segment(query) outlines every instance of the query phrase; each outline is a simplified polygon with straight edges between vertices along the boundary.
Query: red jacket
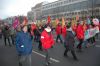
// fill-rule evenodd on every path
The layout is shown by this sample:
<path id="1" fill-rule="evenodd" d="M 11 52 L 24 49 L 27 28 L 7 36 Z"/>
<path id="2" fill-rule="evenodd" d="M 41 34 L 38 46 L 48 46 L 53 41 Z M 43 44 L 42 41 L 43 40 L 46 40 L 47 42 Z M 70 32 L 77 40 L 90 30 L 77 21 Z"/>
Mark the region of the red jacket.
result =
<path id="1" fill-rule="evenodd" d="M 72 29 L 75 33 L 76 32 L 77 26 L 73 25 L 75 26 L 72 26 Z"/>
<path id="2" fill-rule="evenodd" d="M 83 26 L 82 25 L 78 25 L 76 32 L 77 38 L 80 39 L 84 39 L 84 33 Z"/>
<path id="3" fill-rule="evenodd" d="M 37 28 L 35 24 L 32 24 L 31 27 L 32 31 L 33 31 Z"/>
<path id="4" fill-rule="evenodd" d="M 37 25 L 33 24 L 31 26 L 31 34 L 33 37 L 34 33 L 33 31 L 38 28 L 35 26 Z"/>
<path id="5" fill-rule="evenodd" d="M 63 38 L 65 38 L 67 33 L 66 31 L 67 29 L 65 25 L 62 29 L 62 34 Z"/>
<path id="6" fill-rule="evenodd" d="M 62 27 L 59 25 L 56 27 L 56 32 L 57 36 L 59 34 L 61 34 Z"/>
<path id="7" fill-rule="evenodd" d="M 53 38 L 51 34 L 49 35 L 47 31 L 45 29 L 41 34 L 41 38 L 42 46 L 44 49 L 48 49 L 52 47 L 51 46 L 55 43 L 54 42 Z"/>

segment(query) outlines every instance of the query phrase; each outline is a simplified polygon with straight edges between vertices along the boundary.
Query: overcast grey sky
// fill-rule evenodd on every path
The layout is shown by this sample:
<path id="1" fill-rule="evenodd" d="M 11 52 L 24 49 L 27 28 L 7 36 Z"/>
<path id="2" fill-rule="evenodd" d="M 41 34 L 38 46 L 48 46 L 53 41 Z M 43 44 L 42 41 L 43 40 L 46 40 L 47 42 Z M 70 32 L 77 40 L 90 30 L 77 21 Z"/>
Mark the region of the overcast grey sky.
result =
<path id="1" fill-rule="evenodd" d="M 35 6 L 36 4 L 41 2 L 46 1 L 51 2 L 56 1 L 58 0 L 0 0 L 0 18 L 3 18 L 1 19 L 8 17 L 9 16 L 22 15 L 27 15 L 27 12 L 31 10 L 31 7 Z"/>

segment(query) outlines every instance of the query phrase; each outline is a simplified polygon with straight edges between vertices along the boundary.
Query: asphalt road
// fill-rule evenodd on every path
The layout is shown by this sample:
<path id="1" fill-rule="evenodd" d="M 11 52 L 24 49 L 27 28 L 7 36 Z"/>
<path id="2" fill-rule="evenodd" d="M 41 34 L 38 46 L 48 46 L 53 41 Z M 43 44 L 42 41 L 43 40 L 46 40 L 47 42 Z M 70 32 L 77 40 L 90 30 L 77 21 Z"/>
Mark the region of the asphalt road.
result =
<path id="1" fill-rule="evenodd" d="M 50 66 L 100 66 L 100 35 L 99 38 L 96 42 L 96 46 L 93 46 L 88 48 L 84 48 L 83 50 L 84 51 L 80 53 L 76 51 L 77 56 L 79 60 L 80 61 L 77 61 L 73 60 L 72 56 L 70 52 L 69 51 L 68 56 L 66 59 L 63 55 L 65 49 L 63 45 L 64 44 L 58 43 L 56 43 L 52 49 L 50 51 L 51 60 L 52 64 L 51 62 Z M 4 39 L 0 39 L 0 66 L 18 66 L 18 59 L 16 50 L 15 46 L 10 47 L 8 46 L 5 47 L 3 40 Z M 38 47 L 38 43 L 34 43 L 33 41 L 33 45 L 32 60 L 32 66 L 46 66 L 44 65 L 45 63 L 45 53 L 43 51 L 39 51 L 37 47 Z"/>

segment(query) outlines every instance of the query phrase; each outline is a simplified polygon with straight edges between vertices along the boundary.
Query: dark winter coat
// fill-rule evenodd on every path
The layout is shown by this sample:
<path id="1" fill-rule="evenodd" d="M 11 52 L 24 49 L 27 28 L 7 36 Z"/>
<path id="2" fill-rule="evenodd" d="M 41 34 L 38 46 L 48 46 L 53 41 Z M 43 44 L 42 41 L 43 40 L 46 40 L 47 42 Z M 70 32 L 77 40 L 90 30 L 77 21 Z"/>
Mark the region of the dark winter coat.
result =
<path id="1" fill-rule="evenodd" d="M 74 48 L 74 44 L 75 42 L 74 37 L 75 37 L 72 31 L 73 30 L 67 30 L 67 35 L 66 35 L 64 43 L 65 47 L 70 48 L 68 49 L 73 49 Z"/>
<path id="2" fill-rule="evenodd" d="M 10 31 L 9 27 L 5 26 L 7 27 L 4 27 L 3 31 L 1 32 L 3 32 L 3 36 L 7 38 L 11 37 L 10 36 Z"/>

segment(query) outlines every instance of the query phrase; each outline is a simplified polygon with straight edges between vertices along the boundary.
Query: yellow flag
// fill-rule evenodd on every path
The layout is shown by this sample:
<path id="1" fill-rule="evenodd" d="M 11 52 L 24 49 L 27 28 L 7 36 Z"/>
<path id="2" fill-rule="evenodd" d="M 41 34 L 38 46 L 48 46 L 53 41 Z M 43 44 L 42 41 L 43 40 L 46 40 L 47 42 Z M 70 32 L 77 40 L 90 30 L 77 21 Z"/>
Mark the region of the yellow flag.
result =
<path id="1" fill-rule="evenodd" d="M 28 24 L 28 20 L 27 17 L 24 17 L 24 19 L 22 23 L 23 26 Z"/>
<path id="2" fill-rule="evenodd" d="M 77 27 L 77 21 L 75 19 L 71 21 L 71 27 L 74 28 L 75 28 L 76 25 Z"/>
<path id="3" fill-rule="evenodd" d="M 56 22 L 56 26 L 59 22 L 58 18 L 57 17 L 55 21 Z"/>
<path id="4" fill-rule="evenodd" d="M 71 21 L 71 25 L 73 28 L 74 24 L 74 20 Z"/>
<path id="5" fill-rule="evenodd" d="M 64 17 L 62 17 L 62 27 L 64 27 L 65 23 Z"/>

